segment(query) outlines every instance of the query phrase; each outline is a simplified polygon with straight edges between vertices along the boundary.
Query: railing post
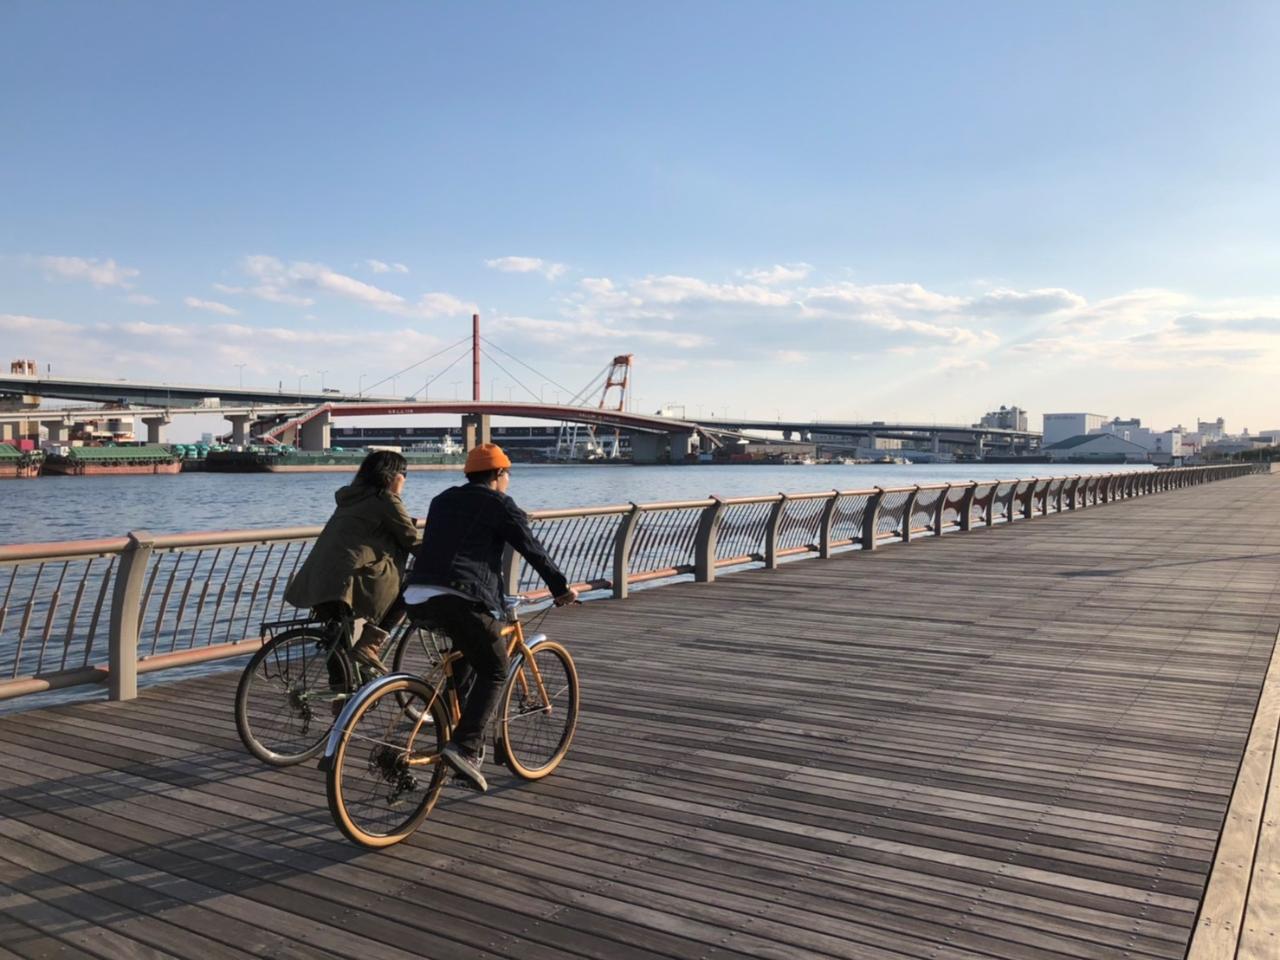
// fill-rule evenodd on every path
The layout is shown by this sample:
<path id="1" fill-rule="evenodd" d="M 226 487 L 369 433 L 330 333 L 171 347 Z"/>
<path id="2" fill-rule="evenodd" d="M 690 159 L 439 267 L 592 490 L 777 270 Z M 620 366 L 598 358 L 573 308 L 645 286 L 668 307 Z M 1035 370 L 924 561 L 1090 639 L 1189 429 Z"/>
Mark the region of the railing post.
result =
<path id="1" fill-rule="evenodd" d="M 503 590 L 506 595 L 513 596 L 519 593 L 520 555 L 515 552 L 509 544 L 503 548 L 501 577 Z"/>
<path id="2" fill-rule="evenodd" d="M 937 502 L 934 514 L 933 523 L 933 532 L 935 536 L 942 536 L 945 519 L 946 504 L 952 484 L 946 484 L 943 488 Z"/>
<path id="3" fill-rule="evenodd" d="M 713 497 L 713 503 L 703 508 L 699 518 L 698 526 L 695 536 L 695 582 L 708 582 L 715 581 L 717 542 L 720 517 L 725 506 L 721 498 Z"/>
<path id="4" fill-rule="evenodd" d="M 835 490 L 825 505 L 820 521 L 819 542 L 819 558 L 828 559 L 832 556 L 832 535 L 835 513 L 840 497 L 840 490 Z"/>
<path id="5" fill-rule="evenodd" d="M 861 549 L 866 550 L 875 550 L 876 546 L 880 504 L 883 498 L 884 492 L 883 488 L 876 487 L 875 491 L 868 500 L 864 510 L 861 543 Z"/>
<path id="6" fill-rule="evenodd" d="M 1000 481 L 997 479 L 992 482 L 993 484 L 989 492 L 985 506 L 983 519 L 986 526 L 990 527 L 994 525 L 994 515 L 995 507 L 999 490 Z"/>
<path id="7" fill-rule="evenodd" d="M 629 592 L 629 555 L 634 537 L 634 533 L 642 510 L 636 503 L 632 502 L 630 511 L 621 518 L 615 538 L 615 549 L 614 556 L 612 594 L 615 599 L 625 599 Z"/>
<path id="8" fill-rule="evenodd" d="M 141 592 L 153 547 L 154 540 L 147 530 L 128 533 L 129 541 L 121 555 L 114 583 L 109 635 L 109 699 L 121 701 L 135 699 L 137 695 L 138 642 L 141 623 Z"/>
<path id="9" fill-rule="evenodd" d="M 765 532 L 765 569 L 776 569 L 778 565 L 778 545 L 780 526 L 788 496 L 784 493 L 780 493 L 780 498 L 774 505 L 769 516 Z"/>
<path id="10" fill-rule="evenodd" d="M 1022 519 L 1027 520 L 1032 519 L 1034 515 L 1034 507 L 1037 491 L 1039 484 L 1039 478 L 1032 478 L 1023 500 L 1022 507 Z"/>
<path id="11" fill-rule="evenodd" d="M 977 481 L 970 481 L 959 505 L 959 531 L 968 532 L 971 528 L 971 515 L 972 505 L 976 495 Z"/>
<path id="12" fill-rule="evenodd" d="M 901 542 L 905 544 L 911 542 L 912 536 L 912 525 L 914 505 L 918 495 L 919 485 L 916 486 L 909 492 L 903 506 L 901 534 Z"/>

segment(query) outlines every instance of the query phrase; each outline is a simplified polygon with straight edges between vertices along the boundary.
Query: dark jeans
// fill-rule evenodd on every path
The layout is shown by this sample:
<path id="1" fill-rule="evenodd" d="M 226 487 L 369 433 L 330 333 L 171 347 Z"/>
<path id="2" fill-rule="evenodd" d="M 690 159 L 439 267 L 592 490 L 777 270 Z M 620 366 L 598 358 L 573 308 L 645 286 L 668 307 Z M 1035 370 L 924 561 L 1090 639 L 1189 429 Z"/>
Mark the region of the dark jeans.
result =
<path id="1" fill-rule="evenodd" d="M 483 746 L 485 729 L 497 705 L 508 671 L 507 640 L 499 635 L 503 625 L 466 598 L 445 595 L 432 598 L 425 603 L 408 606 L 409 616 L 416 621 L 424 621 L 437 626 L 449 636 L 455 649 L 462 654 L 462 663 L 454 667 L 454 679 L 459 691 L 466 691 L 469 683 L 472 687 L 462 707 L 461 717 L 451 741 L 468 754 L 477 755 Z"/>

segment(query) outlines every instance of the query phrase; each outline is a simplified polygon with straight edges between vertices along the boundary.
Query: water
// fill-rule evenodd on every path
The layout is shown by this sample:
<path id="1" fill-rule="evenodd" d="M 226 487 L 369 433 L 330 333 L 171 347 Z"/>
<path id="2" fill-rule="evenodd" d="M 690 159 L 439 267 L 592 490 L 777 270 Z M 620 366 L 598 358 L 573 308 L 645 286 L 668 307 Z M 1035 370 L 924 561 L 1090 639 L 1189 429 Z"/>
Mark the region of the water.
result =
<path id="1" fill-rule="evenodd" d="M 345 474 L 233 474 L 189 473 L 172 476 L 55 477 L 0 481 L 0 544 L 122 536 L 130 530 L 171 533 L 322 524 L 333 510 L 333 492 L 351 479 Z M 967 464 L 811 466 L 717 465 L 639 467 L 626 465 L 515 466 L 509 493 L 526 509 L 577 507 L 608 504 L 699 499 L 713 494 L 725 497 L 952 482 L 1146 470 L 1151 467 L 1126 465 Z M 424 517 L 432 495 L 464 480 L 459 471 L 412 471 L 403 496 L 411 515 Z"/>

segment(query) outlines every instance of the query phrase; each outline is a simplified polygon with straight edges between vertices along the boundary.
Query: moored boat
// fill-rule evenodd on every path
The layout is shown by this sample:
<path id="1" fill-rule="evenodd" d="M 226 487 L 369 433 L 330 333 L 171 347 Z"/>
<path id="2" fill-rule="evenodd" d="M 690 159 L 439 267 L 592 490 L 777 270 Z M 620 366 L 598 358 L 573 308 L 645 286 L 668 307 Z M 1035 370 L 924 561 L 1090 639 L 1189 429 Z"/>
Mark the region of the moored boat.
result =
<path id="1" fill-rule="evenodd" d="M 39 476 L 41 467 L 42 455 L 37 451 L 33 452 L 20 450 L 9 444 L 0 444 L 0 479 L 13 478 L 33 478 Z"/>
<path id="2" fill-rule="evenodd" d="M 156 443 L 138 446 L 65 447 L 65 452 L 49 455 L 44 459 L 43 470 L 44 475 L 84 476 L 105 475 L 134 475 L 179 474 L 182 464 L 169 450 Z"/>

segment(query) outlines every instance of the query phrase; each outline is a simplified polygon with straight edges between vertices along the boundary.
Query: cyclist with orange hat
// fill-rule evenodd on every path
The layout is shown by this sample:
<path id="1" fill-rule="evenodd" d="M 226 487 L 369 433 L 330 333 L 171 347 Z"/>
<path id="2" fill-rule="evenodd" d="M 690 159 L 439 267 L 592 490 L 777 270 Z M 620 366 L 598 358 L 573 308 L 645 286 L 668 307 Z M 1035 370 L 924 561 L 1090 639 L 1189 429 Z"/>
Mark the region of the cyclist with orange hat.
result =
<path id="1" fill-rule="evenodd" d="M 441 492 L 430 503 L 424 536 L 403 592 L 410 617 L 431 622 L 448 634 L 467 665 L 454 673 L 461 691 L 471 676 L 475 678 L 451 741 L 442 751 L 443 758 L 478 790 L 488 789 L 482 772 L 484 732 L 499 697 L 509 667 L 505 640 L 500 633 L 502 625 L 490 612 L 502 609 L 501 564 L 505 545 L 520 553 L 547 583 L 558 606 L 573 602 L 578 595 L 529 528 L 527 516 L 507 494 L 511 461 L 498 445 L 486 444 L 469 451 L 465 467 L 467 483 Z"/>

